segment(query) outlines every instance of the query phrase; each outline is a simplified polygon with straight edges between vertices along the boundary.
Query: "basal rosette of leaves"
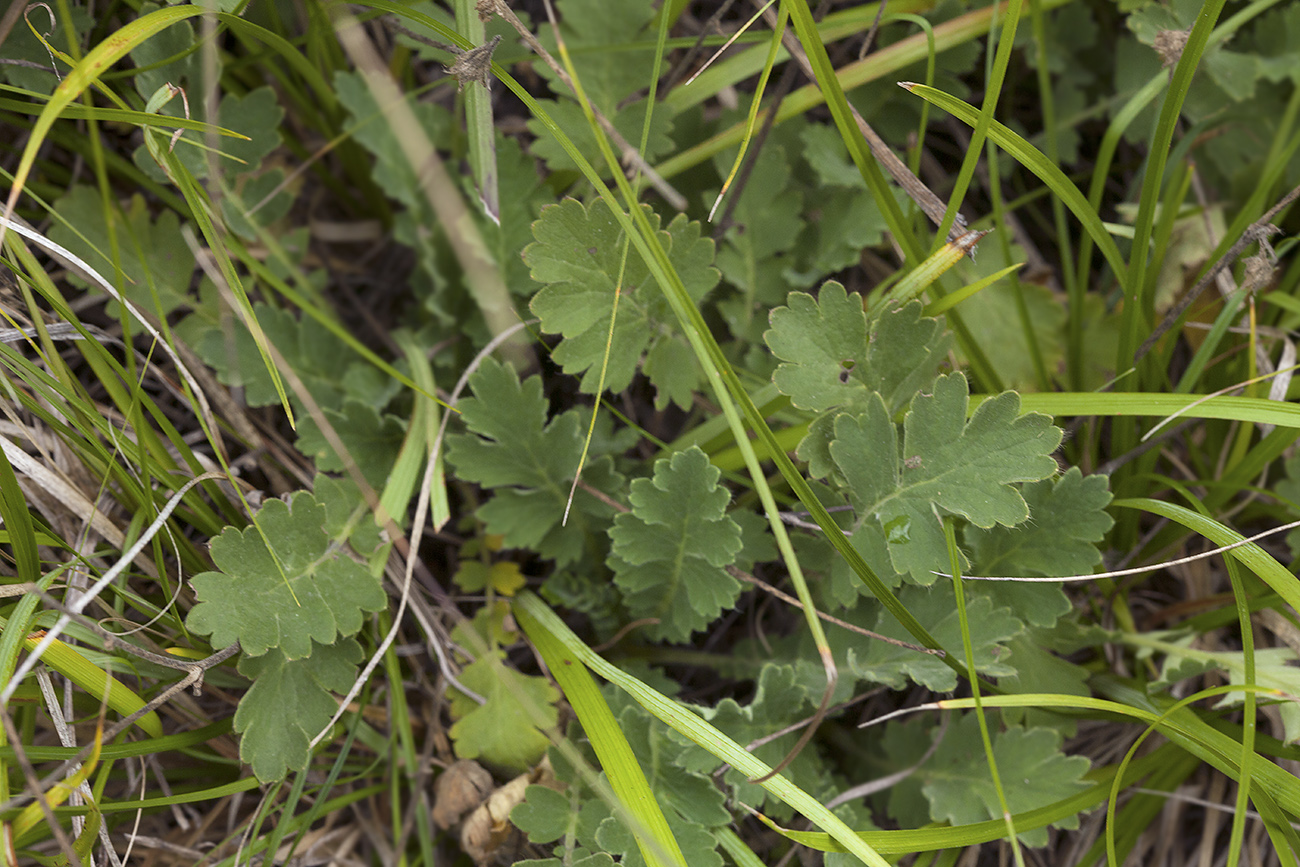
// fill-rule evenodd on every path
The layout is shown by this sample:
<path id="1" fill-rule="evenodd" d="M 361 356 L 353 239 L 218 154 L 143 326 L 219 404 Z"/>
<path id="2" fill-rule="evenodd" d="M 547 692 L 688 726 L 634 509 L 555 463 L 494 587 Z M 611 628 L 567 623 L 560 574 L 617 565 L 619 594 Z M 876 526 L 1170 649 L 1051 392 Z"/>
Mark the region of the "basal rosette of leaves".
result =
<path id="1" fill-rule="evenodd" d="M 915 302 L 868 320 L 861 299 L 831 281 L 816 296 L 792 292 L 788 306 L 772 311 L 767 343 L 781 361 L 773 381 L 811 421 L 799 453 L 832 494 L 853 507 L 852 538 L 873 566 L 903 585 L 902 601 L 946 648 L 961 647 L 963 629 L 948 584 L 935 582 L 948 563 L 941 522 L 956 521 L 962 530 L 964 572 L 1039 575 L 1085 572 L 1101 561 L 1096 545 L 1110 525 L 1105 478 L 1060 471 L 1052 456 L 1062 436 L 1045 415 L 1021 413 L 1014 392 L 986 399 L 972 412 L 965 377 L 939 372 L 951 344 L 940 320 L 924 316 Z M 743 531 L 755 513 L 737 509 L 705 452 L 693 447 L 646 465 L 611 449 L 615 436 L 599 442 L 583 479 L 626 507 L 615 515 L 605 500 L 578 495 L 572 515 L 585 529 L 559 524 L 582 447 L 581 420 L 573 410 L 550 417 L 540 377 L 520 381 L 510 368 L 488 360 L 470 379 L 474 396 L 460 405 L 467 432 L 449 437 L 448 460 L 460 475 L 492 492 L 477 514 L 507 545 L 537 552 L 563 567 L 565 601 L 600 618 L 609 616 L 610 595 L 572 592 L 574 579 L 615 590 L 618 623 L 641 621 L 640 641 L 688 642 L 737 605 L 742 587 L 725 569 L 746 557 Z M 602 207 L 566 203 L 546 213 L 534 231 L 547 242 L 531 249 L 545 329 L 607 333 L 614 263 L 592 252 L 613 238 L 594 216 Z M 1056 657 L 1040 650 L 1071 606 L 1058 585 L 968 585 L 968 623 L 976 668 L 982 676 L 1037 683 Z M 815 704 L 824 682 L 815 650 L 801 633 L 753 650 L 762 668 L 736 666 L 733 675 L 761 684 L 753 708 L 727 702 L 700 712 L 744 743 L 800 721 Z M 829 637 L 843 676 L 835 698 L 847 699 L 862 683 L 950 692 L 960 685 L 953 670 L 937 658 L 833 628 Z M 1044 767 L 1062 762 L 1069 775 L 1018 780 L 1014 801 L 1024 805 L 1074 789 L 1084 766 L 1060 754 L 1058 733 L 1050 727 L 1007 730 L 994 749 L 1012 749 L 1016 737 L 1031 740 Z M 593 828 L 578 852 L 626 854 L 609 835 L 597 835 L 585 797 L 538 791 L 519 821 L 530 828 L 530 809 L 572 811 L 572 821 Z M 834 763 L 811 746 L 791 772 L 829 799 L 842 784 Z M 871 599 L 837 615 L 856 625 L 907 641 L 911 638 Z M 743 778 L 727 778 L 726 785 L 738 801 L 781 815 L 785 809 Z M 929 820 L 962 819 L 947 808 L 960 786 L 923 787 Z M 718 766 L 696 748 L 674 757 L 660 748 L 660 766 L 698 773 Z M 634 371 L 645 342 L 613 348 Z M 605 289 L 583 294 L 594 273 Z M 768 748 L 776 762 L 789 737 Z M 976 738 L 961 748 L 982 755 Z M 563 250 L 578 264 L 561 262 Z M 866 813 L 853 814 L 865 828 Z"/>

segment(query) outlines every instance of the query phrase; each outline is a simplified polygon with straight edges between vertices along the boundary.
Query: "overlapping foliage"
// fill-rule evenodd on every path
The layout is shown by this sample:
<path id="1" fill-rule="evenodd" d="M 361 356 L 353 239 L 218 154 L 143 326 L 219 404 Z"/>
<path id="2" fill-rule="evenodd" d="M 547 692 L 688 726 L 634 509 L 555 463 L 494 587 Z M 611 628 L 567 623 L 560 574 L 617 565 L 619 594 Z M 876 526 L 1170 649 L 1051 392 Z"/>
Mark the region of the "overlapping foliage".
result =
<path id="1" fill-rule="evenodd" d="M 1270 772 L 1300 733 L 1288 614 L 1263 582 L 1233 573 L 1204 612 L 1170 607 L 1145 623 L 1123 584 L 1074 593 L 1053 582 L 988 583 L 951 577 L 1075 577 L 1100 569 L 1104 545 L 1155 560 L 1184 537 L 1114 507 L 1106 460 L 1125 495 L 1182 500 L 1217 514 L 1289 447 L 1300 424 L 1283 405 L 1184 403 L 1200 427 L 1168 453 L 1138 451 L 1127 416 L 1145 414 L 1142 390 L 1210 392 L 1256 374 L 1260 335 L 1236 342 L 1233 293 L 1209 336 L 1187 331 L 1191 362 L 1175 356 L 1172 338 L 1142 364 L 1115 352 L 1159 317 L 1224 237 L 1243 231 L 1297 167 L 1294 122 L 1296 8 L 1251 8 L 1206 44 L 1181 114 L 1191 127 L 1161 202 L 1114 203 L 1159 254 L 1147 265 L 1125 244 L 1077 263 L 1073 224 L 1059 223 L 1046 277 L 1006 278 L 949 308 L 943 296 L 1014 263 L 1040 260 L 1054 218 L 1027 196 L 1016 206 L 1042 224 L 1011 236 L 999 184 L 1039 184 L 1019 167 L 1036 143 L 1060 165 L 1095 156 L 1104 169 L 1119 139 L 1144 147 L 1172 126 L 1151 100 L 1168 79 L 1150 46 L 1215 4 L 1042 5 L 1051 14 L 1018 32 L 1019 62 L 1044 69 L 1044 112 L 1001 129 L 987 194 L 1000 233 L 906 304 L 879 300 L 896 274 L 883 206 L 910 208 L 901 190 L 882 203 L 830 118 L 852 103 L 899 147 L 926 110 L 903 90 L 872 83 L 840 95 L 829 80 L 790 94 L 781 121 L 750 142 L 752 160 L 707 222 L 746 129 L 744 112 L 711 99 L 749 86 L 769 55 L 766 42 L 740 48 L 695 82 L 649 98 L 650 81 L 672 81 L 656 44 L 680 4 L 559 0 L 559 33 L 540 27 L 540 47 L 569 65 L 562 76 L 500 19 L 496 95 L 510 89 L 513 136 L 486 130 L 501 201 L 491 217 L 480 207 L 482 160 L 459 112 L 480 83 L 435 79 L 443 99 L 408 101 L 409 125 L 395 121 L 367 70 L 350 69 L 321 16 L 302 54 L 268 4 L 214 20 L 224 42 L 205 68 L 201 34 L 180 9 L 142 9 L 178 22 L 154 33 L 123 26 L 130 80 L 98 79 L 128 111 L 95 119 L 94 135 L 123 121 L 148 128 L 120 154 L 91 153 L 101 184 L 72 183 L 56 162 L 29 189 L 51 201 L 50 239 L 121 289 L 92 335 L 41 267 L 11 251 L 30 317 L 66 320 L 79 330 L 69 363 L 40 328 L 21 333 L 42 356 L 0 345 L 28 442 L 97 482 L 69 511 L 128 514 L 129 533 L 93 526 L 120 553 L 163 510 L 168 538 L 105 598 L 104 623 L 152 623 L 162 648 L 197 657 L 239 643 L 237 661 L 203 674 L 239 707 L 201 730 L 196 702 L 168 745 L 223 771 L 217 784 L 163 771 L 179 800 L 292 779 L 296 784 L 259 856 L 310 826 L 322 804 L 387 796 L 400 858 L 437 860 L 425 802 L 429 760 L 473 759 L 527 787 L 521 803 L 492 817 L 491 857 L 536 865 L 757 864 L 794 844 L 757 829 L 799 823 L 795 802 L 700 733 L 740 746 L 817 804 L 832 804 L 827 838 L 785 828 L 780 834 L 849 864 L 834 818 L 891 854 L 990 841 L 1047 846 L 1123 767 L 1101 751 L 1095 768 L 1073 743 L 1083 706 L 1150 722 L 1181 750 L 1147 783 L 1172 790 L 1203 766 L 1230 774 L 1256 803 L 1281 854 L 1300 795 Z M 0 669 L 12 676 L 29 630 L 68 630 L 44 660 L 115 713 L 130 714 L 184 673 L 115 652 L 112 640 L 40 601 L 56 576 L 37 549 L 104 571 L 72 527 L 23 502 L 34 474 L 16 454 L 0 460 L 0 503 L 23 595 L 5 607 Z M 978 90 L 980 9 L 917 3 L 941 49 L 907 55 L 902 19 L 885 21 L 878 62 L 965 99 Z M 599 689 L 611 728 L 535 663 L 582 665 L 529 650 L 510 599 L 530 587 L 630 679 Z M 471 10 L 373 3 L 410 29 L 392 34 L 397 58 L 457 56 L 411 35 L 464 42 Z M 157 347 L 136 339 L 146 322 L 234 398 L 206 404 L 169 372 L 147 389 Z M 214 68 L 223 84 L 209 119 L 159 148 L 185 104 L 138 110 L 173 83 L 197 99 Z M 589 108 L 610 119 L 636 184 L 651 165 L 687 200 L 682 213 L 624 179 Z M 329 209 L 383 228 L 383 255 L 331 248 Z M 874 712 L 958 694 L 942 711 L 857 730 L 848 703 L 867 693 Z M 1116 415 L 1105 437 L 1085 427 L 1067 439 L 1032 390 L 1070 389 L 1061 416 Z M 32 116 L 57 82 L 27 65 L 0 68 Z M 1172 698 L 1209 671 L 1230 684 L 1186 718 Z M 16 851 L 46 858 L 49 830 L 15 805 Z M 500 305 L 537 319 L 496 358 L 479 352 L 501 332 Z M 1300 307 L 1282 291 L 1257 300 L 1277 336 L 1300 322 Z M 1073 128 L 1088 105 L 1116 119 L 1098 153 Z M 167 505 L 177 478 L 216 468 L 245 488 L 206 485 Z M 863 10 L 841 9 L 823 21 L 828 44 L 871 25 Z M 410 551 L 401 539 L 426 504 L 434 511 L 438 543 Z M 101 799 L 121 755 L 110 750 L 78 770 Z M 1193 147 L 1197 172 L 1223 199 L 1184 214 Z M 37 688 L 14 680 L 23 738 L 38 728 Z M 1254 715 L 1261 693 L 1279 701 L 1277 741 L 1257 736 Z M 1250 610 L 1268 611 L 1280 646 L 1254 649 Z M 961 844 L 905 835 L 929 823 L 977 835 Z M 110 35 L 77 9 L 57 38 Z M 1125 16 L 1111 75 L 1095 37 Z M 231 729 L 250 778 L 208 744 Z M 1271 492 L 1300 512 L 1299 464 Z M 822 634 L 786 605 L 793 597 L 829 616 Z M 87 822 L 62 857 L 89 853 L 100 825 Z M 1262 437 L 1197 417 L 1279 424 Z M 1135 396 L 1088 394 L 1120 373 Z M 634 686 L 679 699 L 673 719 Z M 65 62 L 26 40 L 10 56 Z M 451 189 L 433 193 L 431 163 L 444 159 Z M 411 164 L 411 135 L 427 138 L 429 164 Z M 1058 200 L 1084 201 L 1053 175 L 1045 189 Z M 1164 371 L 1180 365 L 1200 378 L 1175 384 Z M 431 492 L 413 494 L 427 460 Z M 1121 819 L 1145 823 L 1137 798 Z M 257 504 L 251 487 L 284 494 Z M 74 267 L 77 290 L 98 285 Z M 483 271 L 504 294 L 484 295 Z M 1245 521 L 1283 512 L 1255 506 Z M 1171 465 L 1194 481 L 1167 483 Z"/>

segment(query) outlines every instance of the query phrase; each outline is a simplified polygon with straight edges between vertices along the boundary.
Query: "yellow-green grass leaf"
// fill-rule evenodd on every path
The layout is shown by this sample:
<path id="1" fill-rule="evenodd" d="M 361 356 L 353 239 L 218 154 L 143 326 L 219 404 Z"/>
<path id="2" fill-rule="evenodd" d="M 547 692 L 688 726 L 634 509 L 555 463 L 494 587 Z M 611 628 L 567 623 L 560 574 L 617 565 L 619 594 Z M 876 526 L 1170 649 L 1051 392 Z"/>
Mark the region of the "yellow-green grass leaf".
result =
<path id="1" fill-rule="evenodd" d="M 515 609 L 519 622 L 543 658 L 577 716 L 610 782 L 612 788 L 631 820 L 631 830 L 648 865 L 686 867 L 685 859 L 637 759 L 611 711 L 582 661 L 526 611 Z"/>
<path id="2" fill-rule="evenodd" d="M 561 645 L 574 659 L 624 690 L 654 716 L 752 779 L 763 779 L 762 786 L 828 832 L 839 845 L 872 867 L 887 867 L 888 863 L 841 820 L 817 800 L 781 775 L 769 776 L 773 770 L 767 765 L 699 716 L 603 659 L 580 640 L 542 600 L 531 592 L 524 592 L 516 600 L 514 610 L 525 630 L 534 641 L 544 632 Z"/>
<path id="3" fill-rule="evenodd" d="M 146 702 L 118 680 L 96 666 L 74 648 L 57 638 L 44 652 L 41 659 L 46 665 L 62 674 L 95 699 L 103 699 L 109 708 L 125 717 L 143 708 Z M 151 737 L 161 737 L 163 733 L 160 720 L 156 713 L 151 711 L 134 723 Z M 23 643 L 29 652 L 33 651 L 44 636 L 44 632 L 35 632 L 24 638 Z"/>
<path id="4" fill-rule="evenodd" d="M 1127 272 L 1127 266 L 1113 238 L 1096 212 L 1062 170 L 1030 143 L 1001 123 L 993 120 L 987 135 L 1001 148 L 1042 180 L 1075 215 L 1122 282 Z M 980 112 L 972 106 L 935 88 L 909 82 L 901 82 L 901 86 L 974 128 Z"/>

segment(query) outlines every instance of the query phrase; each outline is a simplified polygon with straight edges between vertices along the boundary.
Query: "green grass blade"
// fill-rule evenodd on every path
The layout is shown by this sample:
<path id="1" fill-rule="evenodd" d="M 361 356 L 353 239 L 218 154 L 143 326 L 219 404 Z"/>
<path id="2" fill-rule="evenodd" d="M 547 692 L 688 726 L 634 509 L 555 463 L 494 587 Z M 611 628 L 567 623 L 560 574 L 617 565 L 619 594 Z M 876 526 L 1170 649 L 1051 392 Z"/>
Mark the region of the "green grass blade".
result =
<path id="1" fill-rule="evenodd" d="M 632 749 L 582 660 L 567 649 L 557 636 L 543 626 L 525 606 L 515 606 L 517 619 L 540 654 L 571 705 L 600 762 L 614 792 L 631 819 L 630 828 L 649 867 L 686 867 L 684 856 Z"/>
<path id="2" fill-rule="evenodd" d="M 1097 213 L 1061 169 L 1051 162 L 1036 148 L 1022 137 L 997 121 L 991 121 L 989 128 L 989 138 L 1022 165 L 1041 179 L 1064 204 L 1072 211 L 1118 275 L 1125 275 L 1127 267 L 1119 250 Z M 914 83 L 904 82 L 901 86 L 973 127 L 978 122 L 979 114 L 972 106 L 941 91 Z"/>
<path id="3" fill-rule="evenodd" d="M 653 715 L 713 754 L 754 779 L 768 775 L 772 769 L 697 715 L 606 661 L 584 644 L 540 598 L 526 591 L 516 598 L 514 611 L 531 637 L 546 633 L 578 661 L 625 691 Z M 873 867 L 887 867 L 887 862 L 822 804 L 778 774 L 766 780 L 760 785 L 824 829 L 848 851 Z"/>

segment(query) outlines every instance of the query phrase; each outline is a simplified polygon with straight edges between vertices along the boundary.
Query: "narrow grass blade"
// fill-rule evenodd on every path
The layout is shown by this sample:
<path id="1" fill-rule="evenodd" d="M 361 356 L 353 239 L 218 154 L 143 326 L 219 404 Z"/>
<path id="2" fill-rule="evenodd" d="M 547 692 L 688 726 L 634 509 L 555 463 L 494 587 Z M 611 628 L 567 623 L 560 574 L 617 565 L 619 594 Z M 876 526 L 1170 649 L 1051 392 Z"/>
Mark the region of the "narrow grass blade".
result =
<path id="1" fill-rule="evenodd" d="M 993 121 L 989 128 L 989 138 L 1026 168 L 1044 181 L 1052 191 L 1076 216 L 1116 273 L 1122 278 L 1127 271 L 1127 266 L 1117 246 L 1096 212 L 1065 173 L 1025 139 L 999 122 Z M 939 90 L 910 82 L 901 82 L 901 86 L 973 127 L 978 121 L 979 113 L 974 107 Z"/>
<path id="2" fill-rule="evenodd" d="M 546 629 L 527 611 L 516 608 L 517 618 L 535 647 L 542 656 L 577 716 L 616 795 L 633 821 L 630 828 L 649 867 L 686 867 L 684 856 L 632 749 L 582 660 L 566 648 L 554 634 Z"/>
<path id="3" fill-rule="evenodd" d="M 531 639 L 544 632 L 561 645 L 574 659 L 624 690 L 653 715 L 752 779 L 763 778 L 771 772 L 771 768 L 694 713 L 606 661 L 584 644 L 540 598 L 530 592 L 520 593 L 515 602 L 515 613 Z M 823 805 L 782 776 L 778 775 L 762 781 L 762 786 L 823 828 L 846 850 L 873 867 L 887 867 L 887 862 Z"/>

